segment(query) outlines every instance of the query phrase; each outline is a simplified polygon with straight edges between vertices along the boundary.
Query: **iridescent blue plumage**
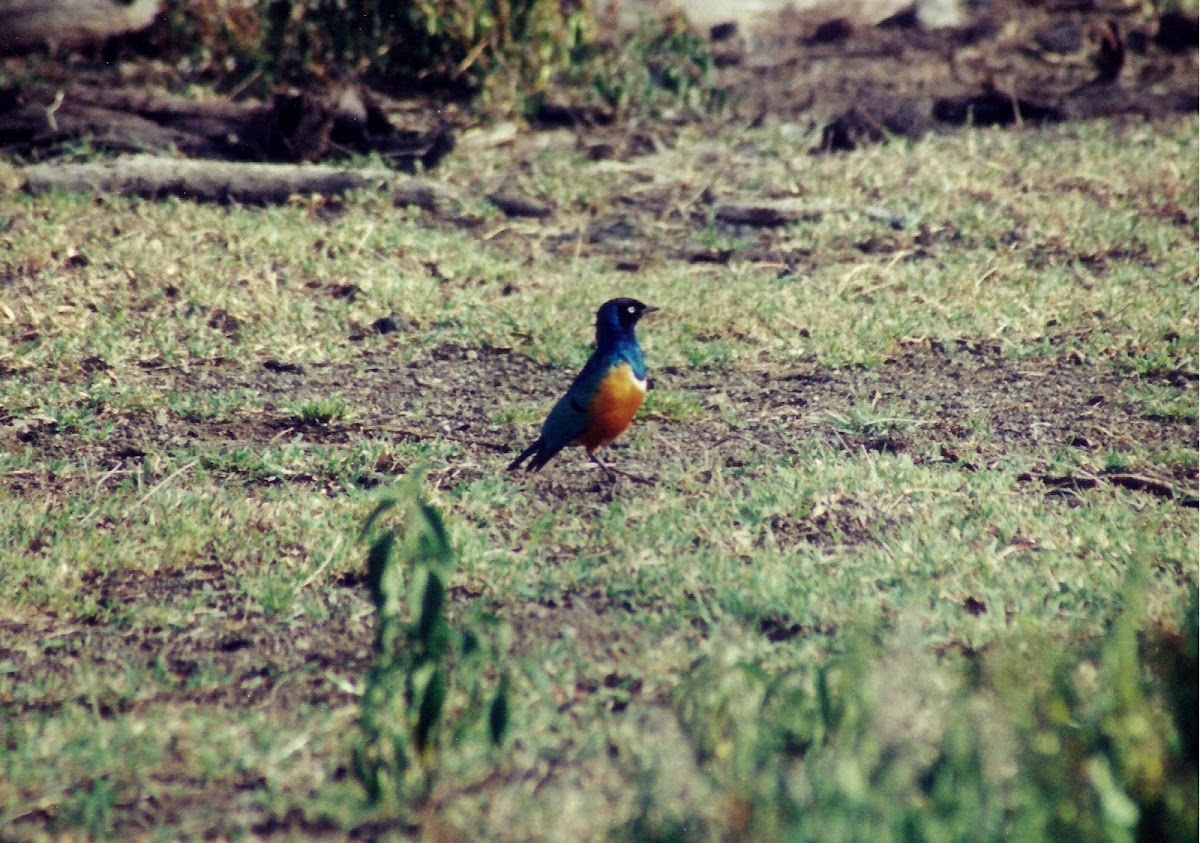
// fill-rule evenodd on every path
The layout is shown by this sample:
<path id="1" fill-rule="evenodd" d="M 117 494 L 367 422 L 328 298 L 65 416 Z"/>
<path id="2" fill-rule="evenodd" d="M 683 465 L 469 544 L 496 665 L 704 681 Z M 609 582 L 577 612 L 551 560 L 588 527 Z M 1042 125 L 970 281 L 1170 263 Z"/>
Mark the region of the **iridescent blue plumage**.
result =
<path id="1" fill-rule="evenodd" d="M 542 427 L 540 437 L 508 466 L 509 470 L 517 469 L 530 456 L 527 470 L 536 471 L 566 446 L 573 444 L 584 445 L 592 459 L 599 463 L 593 452 L 625 431 L 646 392 L 646 370 L 643 354 L 635 332 L 636 323 L 644 314 L 658 310 L 628 297 L 607 301 L 597 312 L 595 351 L 560 400 L 554 405 Z"/>

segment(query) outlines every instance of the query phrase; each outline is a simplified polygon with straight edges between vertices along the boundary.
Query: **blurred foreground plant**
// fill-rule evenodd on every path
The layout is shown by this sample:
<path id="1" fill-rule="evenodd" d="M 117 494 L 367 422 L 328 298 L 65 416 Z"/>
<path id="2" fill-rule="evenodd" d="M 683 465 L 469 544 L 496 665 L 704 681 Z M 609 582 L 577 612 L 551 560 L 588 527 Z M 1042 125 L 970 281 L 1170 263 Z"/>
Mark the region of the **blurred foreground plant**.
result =
<path id="1" fill-rule="evenodd" d="M 747 839 L 830 840 L 1195 840 L 1197 835 L 1196 709 L 1197 613 L 1195 590 L 1180 631 L 1138 630 L 1145 614 L 1140 572 L 1130 573 L 1121 610 L 1102 641 L 1076 648 L 1022 634 L 984 654 L 940 659 L 902 643 L 882 645 L 863 634 L 827 663 L 771 673 L 733 650 L 700 659 L 674 694 L 674 709 L 701 765 L 718 791 L 729 794 L 728 816 L 692 816 L 679 819 L 680 825 L 731 827 Z M 634 824 L 642 835 L 656 833 L 649 820 L 673 814 L 648 796 Z"/>
<path id="2" fill-rule="evenodd" d="M 354 769 L 371 803 L 412 804 L 428 796 L 439 770 L 439 754 L 447 740 L 455 745 L 482 731 L 493 746 L 500 746 L 507 728 L 509 711 L 507 675 L 494 669 L 497 659 L 490 637 L 473 628 L 455 629 L 445 615 L 447 584 L 455 557 L 440 513 L 422 499 L 415 482 L 383 499 L 368 520 L 363 533 L 369 535 L 382 515 L 396 509 L 401 510 L 401 524 L 383 531 L 372 542 L 368 555 L 367 584 L 377 611 L 376 660 L 368 672 L 359 721 L 361 737 L 354 754 Z"/>

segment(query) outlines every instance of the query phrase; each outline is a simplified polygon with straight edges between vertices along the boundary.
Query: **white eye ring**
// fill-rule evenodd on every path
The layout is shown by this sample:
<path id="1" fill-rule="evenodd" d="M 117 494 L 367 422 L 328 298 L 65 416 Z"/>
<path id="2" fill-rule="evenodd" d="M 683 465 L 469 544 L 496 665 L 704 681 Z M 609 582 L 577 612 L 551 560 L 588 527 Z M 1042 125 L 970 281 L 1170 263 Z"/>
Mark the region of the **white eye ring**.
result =
<path id="1" fill-rule="evenodd" d="M 636 312 L 636 308 L 634 306 L 630 306 L 626 309 L 629 314 L 633 314 Z"/>

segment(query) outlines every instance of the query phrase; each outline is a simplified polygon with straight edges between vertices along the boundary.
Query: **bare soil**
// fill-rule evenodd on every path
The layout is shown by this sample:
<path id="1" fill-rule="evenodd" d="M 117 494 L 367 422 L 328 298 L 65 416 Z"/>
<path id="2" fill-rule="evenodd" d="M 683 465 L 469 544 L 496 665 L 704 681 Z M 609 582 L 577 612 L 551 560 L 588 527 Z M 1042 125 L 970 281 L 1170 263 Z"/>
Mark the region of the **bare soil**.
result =
<path id="1" fill-rule="evenodd" d="M 1196 374 L 1184 371 L 1143 376 L 1068 351 L 1055 358 L 1009 359 L 996 347 L 964 341 L 951 348 L 922 345 L 890 358 L 878 366 L 830 369 L 813 360 L 784 369 L 772 365 L 708 372 L 669 367 L 652 373 L 652 386 L 692 393 L 712 412 L 678 420 L 653 416 L 638 422 L 660 446 L 633 459 L 619 440 L 611 448 L 613 463 L 648 477 L 701 453 L 714 456 L 727 467 L 736 467 L 747 448 L 794 456 L 819 441 L 836 450 L 857 449 L 909 453 L 918 461 L 946 461 L 982 471 L 1015 453 L 1043 457 L 1068 446 L 1093 455 L 1140 446 L 1155 449 L 1195 442 L 1196 422 L 1146 417 L 1126 392 L 1144 381 L 1186 386 Z M 262 396 L 263 409 L 233 414 L 225 421 L 189 421 L 173 415 L 121 417 L 117 433 L 105 439 L 55 432 L 51 424 L 0 430 L 0 444 L 35 446 L 39 462 L 60 459 L 111 467 L 139 461 L 145 454 L 193 446 L 207 452 L 292 441 L 343 445 L 368 438 L 439 439 L 460 443 L 465 451 L 464 467 L 432 476 L 444 488 L 499 469 L 526 444 L 488 417 L 496 396 L 550 405 L 569 383 L 572 372 L 546 368 L 513 351 L 444 346 L 397 368 L 393 351 L 378 347 L 353 364 L 282 366 L 272 360 L 250 371 L 233 364 L 142 372 L 144 385 L 157 391 L 217 393 L 248 389 Z M 597 486 L 601 474 L 580 454 L 567 450 L 532 482 L 550 499 Z M 337 393 L 355 410 L 351 422 L 308 426 L 297 421 L 284 404 Z M 845 432 L 837 422 L 867 405 L 887 408 L 888 414 L 912 422 L 903 433 Z M 1192 501 L 1196 471 L 1178 467 L 1177 474 L 1159 477 L 1150 492 Z M 366 484 L 386 480 L 401 468 L 383 460 Z M 12 493 L 29 492 L 18 475 L 6 481 Z M 321 483 L 328 478 L 296 476 L 286 482 Z M 717 416 L 736 407 L 736 421 L 730 425 Z"/>
<path id="2" fill-rule="evenodd" d="M 736 36 L 715 45 L 716 58 L 746 114 L 813 120 L 824 128 L 822 146 L 829 150 L 847 149 L 891 135 L 913 137 L 970 122 L 979 125 L 1025 124 L 1099 117 L 1155 117 L 1195 111 L 1196 19 L 1175 12 L 1147 18 L 1129 4 L 1102 2 L 974 3 L 961 26 L 930 31 L 921 28 L 911 14 L 901 13 L 877 26 L 865 26 L 817 12 L 785 12 L 779 24 L 744 40 Z"/>

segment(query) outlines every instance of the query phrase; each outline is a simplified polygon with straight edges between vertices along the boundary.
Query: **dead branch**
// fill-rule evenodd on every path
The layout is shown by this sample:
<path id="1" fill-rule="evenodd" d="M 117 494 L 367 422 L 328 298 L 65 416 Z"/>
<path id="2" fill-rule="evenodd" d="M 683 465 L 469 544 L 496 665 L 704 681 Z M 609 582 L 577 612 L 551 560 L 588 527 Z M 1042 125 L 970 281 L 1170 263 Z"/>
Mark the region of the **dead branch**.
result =
<path id="1" fill-rule="evenodd" d="M 200 201 L 278 204 L 295 194 L 339 194 L 359 189 L 387 190 L 396 205 L 412 205 L 434 210 L 457 199 L 456 193 L 446 185 L 381 169 L 358 169 L 319 165 L 272 164 L 180 159 L 149 155 L 131 155 L 108 161 L 77 164 L 38 164 L 22 168 L 22 189 L 33 195 L 54 191 L 113 193 L 151 198 L 174 196 Z"/>

